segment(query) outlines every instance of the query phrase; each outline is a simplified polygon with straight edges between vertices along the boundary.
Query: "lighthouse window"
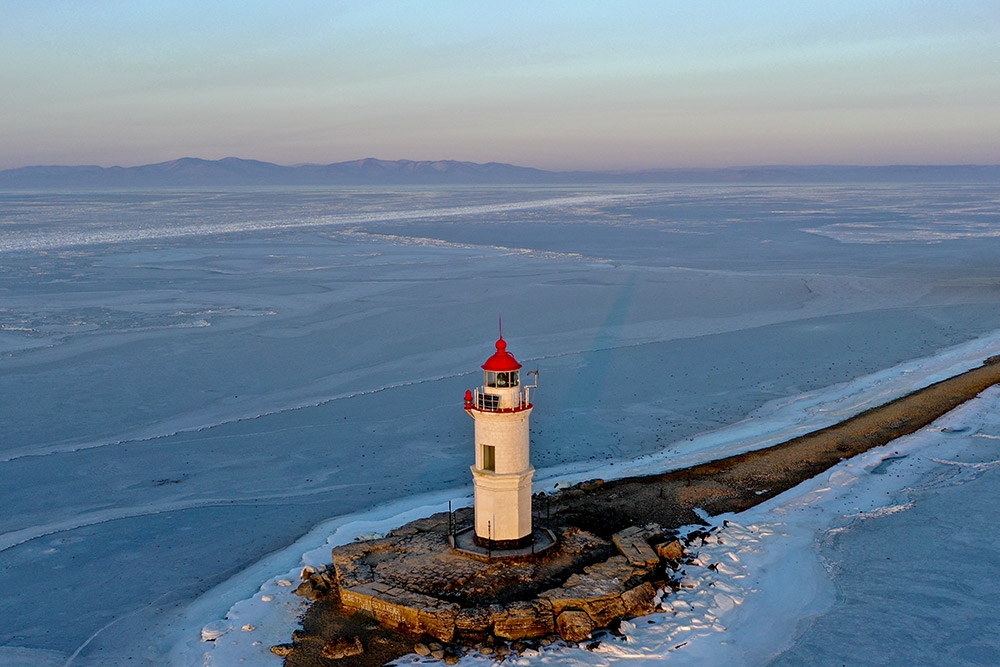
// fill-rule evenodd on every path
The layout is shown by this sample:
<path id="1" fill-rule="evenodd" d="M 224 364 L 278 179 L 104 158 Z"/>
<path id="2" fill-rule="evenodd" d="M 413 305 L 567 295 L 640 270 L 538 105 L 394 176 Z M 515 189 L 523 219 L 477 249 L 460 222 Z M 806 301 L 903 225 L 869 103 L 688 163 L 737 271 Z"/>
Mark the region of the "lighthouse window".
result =
<path id="1" fill-rule="evenodd" d="M 490 387 L 516 387 L 519 383 L 519 371 L 499 372 L 488 371 L 486 374 L 486 385 Z"/>
<path id="2" fill-rule="evenodd" d="M 482 445 L 482 454 L 483 462 L 482 469 L 490 471 L 495 471 L 495 446 Z"/>

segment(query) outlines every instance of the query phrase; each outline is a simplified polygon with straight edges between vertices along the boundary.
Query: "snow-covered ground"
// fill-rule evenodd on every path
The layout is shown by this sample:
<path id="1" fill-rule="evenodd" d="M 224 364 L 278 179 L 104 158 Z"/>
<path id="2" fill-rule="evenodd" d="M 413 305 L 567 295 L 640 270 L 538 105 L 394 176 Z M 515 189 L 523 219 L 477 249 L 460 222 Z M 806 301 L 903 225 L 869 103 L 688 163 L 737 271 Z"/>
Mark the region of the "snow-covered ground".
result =
<path id="1" fill-rule="evenodd" d="M 389 527 L 467 499 L 470 427 L 460 405 L 490 350 L 501 311 L 511 352 L 542 373 L 533 423 L 533 454 L 539 489 L 564 481 L 661 470 L 783 440 L 969 367 L 1000 351 L 1000 188 L 970 186 L 786 187 L 505 188 L 306 190 L 0 195 L 0 502 L 0 664 L 163 664 L 277 664 L 266 647 L 287 638 L 303 605 L 284 585 L 304 563 L 325 561 L 329 544 Z M 969 568 L 947 567 L 945 544 L 997 543 L 989 518 L 995 509 L 996 395 L 991 393 L 921 433 L 850 462 L 731 521 L 705 555 L 727 567 L 689 573 L 697 587 L 670 601 L 670 614 L 636 622 L 629 641 L 607 640 L 597 653 L 564 650 L 527 659 L 601 664 L 618 658 L 763 664 L 787 647 L 780 664 L 897 657 L 880 632 L 915 632 L 940 616 L 982 613 L 979 581 L 1000 567 L 992 553 Z M 956 630 L 920 650 L 973 664 L 998 646 L 986 627 L 978 638 Z M 887 606 L 917 620 L 890 625 L 864 613 Z M 982 516 L 930 521 L 943 508 L 982 507 Z M 200 641 L 204 626 L 231 630 L 213 642 Z M 912 594 L 892 602 L 893 581 Z M 867 579 L 877 559 L 878 587 Z"/>

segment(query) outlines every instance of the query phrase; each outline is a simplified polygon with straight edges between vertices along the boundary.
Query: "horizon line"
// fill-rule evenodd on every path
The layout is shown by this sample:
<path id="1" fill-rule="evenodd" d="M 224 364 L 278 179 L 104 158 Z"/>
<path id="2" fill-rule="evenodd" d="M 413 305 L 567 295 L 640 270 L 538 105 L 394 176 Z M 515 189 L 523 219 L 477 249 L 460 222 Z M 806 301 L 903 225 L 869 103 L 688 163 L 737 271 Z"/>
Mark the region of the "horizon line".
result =
<path id="1" fill-rule="evenodd" d="M 285 168 L 322 167 L 372 161 L 387 163 L 453 163 L 480 166 L 496 165 L 534 170 L 552 174 L 567 173 L 586 173 L 593 174 L 610 173 L 621 174 L 660 171 L 719 171 L 745 169 L 791 168 L 805 169 L 812 168 L 850 168 L 861 169 L 916 168 L 1000 167 L 1000 162 L 992 163 L 959 162 L 953 163 L 888 163 L 872 164 L 850 163 L 776 163 L 738 164 L 723 166 L 672 166 L 600 168 L 575 168 L 553 169 L 493 160 L 481 162 L 451 158 L 427 159 L 400 158 L 394 159 L 380 158 L 371 156 L 331 162 L 303 162 L 284 164 L 261 159 L 240 157 L 232 155 L 221 158 L 206 158 L 188 155 L 167 160 L 129 165 L 115 164 L 107 166 L 93 163 L 71 164 L 30 164 L 0 169 L 0 172 L 39 168 L 72 168 L 131 169 L 169 164 L 187 160 L 214 163 L 229 161 L 252 162 Z"/>

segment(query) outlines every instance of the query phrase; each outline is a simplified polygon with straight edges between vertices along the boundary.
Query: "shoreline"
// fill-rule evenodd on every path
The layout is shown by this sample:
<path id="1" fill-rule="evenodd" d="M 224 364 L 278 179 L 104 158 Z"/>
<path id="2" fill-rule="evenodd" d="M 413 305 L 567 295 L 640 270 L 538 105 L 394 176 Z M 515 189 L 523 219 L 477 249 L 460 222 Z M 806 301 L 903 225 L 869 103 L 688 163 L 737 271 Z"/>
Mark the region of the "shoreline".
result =
<path id="1" fill-rule="evenodd" d="M 842 461 L 919 430 L 1000 381 L 1000 357 L 991 357 L 978 367 L 930 385 L 822 429 L 773 446 L 666 473 L 628 477 L 610 481 L 590 480 L 547 497 L 553 526 L 574 526 L 605 537 L 630 526 L 656 523 L 667 529 L 703 522 L 695 509 L 713 515 L 747 510 L 815 476 Z M 337 605 L 320 599 L 308 611 L 302 625 L 311 631 L 296 631 L 294 645 L 318 644 L 318 633 L 327 634 L 334 625 L 342 631 L 356 630 L 358 626 L 338 613 Z M 414 639 L 381 629 L 375 632 L 384 651 L 367 652 L 351 659 L 351 664 L 378 666 L 412 651 Z M 325 664 L 296 650 L 285 660 L 288 665 Z"/>

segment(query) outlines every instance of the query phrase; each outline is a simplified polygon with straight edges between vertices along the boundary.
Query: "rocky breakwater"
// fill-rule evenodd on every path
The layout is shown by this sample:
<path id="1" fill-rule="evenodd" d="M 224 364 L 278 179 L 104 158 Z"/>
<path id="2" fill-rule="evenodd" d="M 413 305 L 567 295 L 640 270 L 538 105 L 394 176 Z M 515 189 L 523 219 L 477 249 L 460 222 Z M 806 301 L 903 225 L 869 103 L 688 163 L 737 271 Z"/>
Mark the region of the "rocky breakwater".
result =
<path id="1" fill-rule="evenodd" d="M 657 525 L 625 528 L 607 540 L 573 526 L 556 529 L 557 545 L 544 553 L 515 560 L 480 560 L 450 549 L 447 514 L 413 522 L 381 538 L 335 547 L 328 568 L 304 568 L 297 594 L 332 605 L 329 612 L 346 622 L 296 635 L 292 644 L 276 646 L 273 651 L 286 656 L 286 664 L 323 664 L 314 658 L 350 654 L 365 645 L 364 623 L 386 629 L 410 641 L 410 650 L 450 659 L 470 650 L 501 656 L 510 642 L 523 648 L 525 640 L 583 642 L 595 629 L 613 627 L 619 620 L 652 613 L 664 592 L 678 585 L 671 581 L 674 570 L 685 555 L 681 544 Z"/>

